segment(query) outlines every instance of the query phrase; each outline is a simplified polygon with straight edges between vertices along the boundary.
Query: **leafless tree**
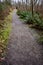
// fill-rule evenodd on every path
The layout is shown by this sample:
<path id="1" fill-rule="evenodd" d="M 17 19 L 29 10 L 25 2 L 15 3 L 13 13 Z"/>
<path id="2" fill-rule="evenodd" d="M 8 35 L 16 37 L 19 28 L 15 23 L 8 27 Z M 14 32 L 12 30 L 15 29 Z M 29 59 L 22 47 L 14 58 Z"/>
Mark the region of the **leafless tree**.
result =
<path id="1" fill-rule="evenodd" d="M 36 5 L 38 0 L 31 0 L 30 3 L 32 10 L 32 17 L 34 13 L 34 9 L 35 3 Z"/>

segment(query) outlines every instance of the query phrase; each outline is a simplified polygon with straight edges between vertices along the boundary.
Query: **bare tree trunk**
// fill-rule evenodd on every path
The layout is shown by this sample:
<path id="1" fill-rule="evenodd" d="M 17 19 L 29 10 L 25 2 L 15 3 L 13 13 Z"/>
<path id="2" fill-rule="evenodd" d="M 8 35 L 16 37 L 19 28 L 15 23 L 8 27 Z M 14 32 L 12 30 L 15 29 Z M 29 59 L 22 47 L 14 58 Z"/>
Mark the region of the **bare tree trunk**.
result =
<path id="1" fill-rule="evenodd" d="M 26 1 L 26 11 L 27 9 L 27 0 Z"/>
<path id="2" fill-rule="evenodd" d="M 23 9 L 23 0 L 22 1 L 22 11 Z"/>
<path id="3" fill-rule="evenodd" d="M 32 10 L 32 17 L 34 13 L 33 1 L 34 0 L 31 0 L 31 4 Z"/>

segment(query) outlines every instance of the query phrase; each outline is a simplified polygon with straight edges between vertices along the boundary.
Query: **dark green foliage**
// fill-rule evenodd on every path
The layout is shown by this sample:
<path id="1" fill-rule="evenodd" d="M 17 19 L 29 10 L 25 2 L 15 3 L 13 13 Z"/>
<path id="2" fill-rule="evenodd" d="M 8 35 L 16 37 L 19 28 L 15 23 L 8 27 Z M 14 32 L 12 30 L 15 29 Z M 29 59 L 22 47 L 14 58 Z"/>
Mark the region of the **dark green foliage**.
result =
<path id="1" fill-rule="evenodd" d="M 33 20 L 32 13 L 30 12 L 28 12 L 28 15 L 26 17 L 24 22 L 27 24 L 33 24 L 34 21 Z"/>
<path id="2" fill-rule="evenodd" d="M 11 0 L 5 0 L 6 5 L 11 5 Z"/>
<path id="3" fill-rule="evenodd" d="M 41 36 L 38 41 L 39 43 L 43 44 L 43 36 Z"/>
<path id="4" fill-rule="evenodd" d="M 18 9 L 17 13 L 20 17 L 21 19 L 25 19 L 28 14 L 28 12 L 26 11 L 19 11 Z"/>
<path id="5" fill-rule="evenodd" d="M 30 11 L 26 17 L 25 22 L 29 24 L 29 23 L 32 24 L 30 23 L 37 25 L 39 25 L 41 22 L 39 15 L 35 13 L 33 17 L 31 12 Z"/>
<path id="6" fill-rule="evenodd" d="M 43 31 L 43 19 L 41 19 L 39 14 L 36 13 L 35 12 L 33 17 L 31 12 L 23 11 L 19 11 L 18 9 L 17 14 L 21 17 L 19 18 L 23 19 L 26 24 L 33 24 L 35 28 L 40 29 L 42 29 Z"/>
<path id="7" fill-rule="evenodd" d="M 4 1 L 0 3 L 0 20 L 4 20 L 4 18 L 8 15 L 10 11 L 10 6 L 12 8 L 7 2 L 7 5 L 5 1 Z"/>
<path id="8" fill-rule="evenodd" d="M 0 3 L 0 12 L 1 12 L 5 9 L 5 5 L 2 3 Z"/>
<path id="9" fill-rule="evenodd" d="M 32 20 L 33 20 L 34 27 L 38 29 L 42 29 L 43 31 L 43 21 L 40 17 L 40 15 L 36 14 L 34 14 L 34 16 Z"/>
<path id="10" fill-rule="evenodd" d="M 2 12 L 5 8 L 6 10 L 6 6 L 4 2 L 2 3 L 0 3 L 0 12 Z"/>
<path id="11" fill-rule="evenodd" d="M 0 3 L 0 19 L 3 19 L 2 15 L 3 17 L 3 12 L 5 5 L 4 7 L 3 3 Z"/>
<path id="12" fill-rule="evenodd" d="M 21 11 L 18 10 L 17 13 L 19 16 L 21 13 Z"/>
<path id="13" fill-rule="evenodd" d="M 0 4 L 0 12 L 2 9 L 2 4 Z"/>
<path id="14" fill-rule="evenodd" d="M 34 18 L 33 22 L 34 21 L 33 25 L 34 24 L 36 28 L 41 29 L 43 29 L 43 21 L 40 17 L 40 15 L 36 14 L 35 13 L 33 18 Z"/>
<path id="15" fill-rule="evenodd" d="M 23 12 L 25 11 L 21 12 L 20 17 L 21 19 L 25 19 L 28 14 L 28 12 L 27 11 Z"/>

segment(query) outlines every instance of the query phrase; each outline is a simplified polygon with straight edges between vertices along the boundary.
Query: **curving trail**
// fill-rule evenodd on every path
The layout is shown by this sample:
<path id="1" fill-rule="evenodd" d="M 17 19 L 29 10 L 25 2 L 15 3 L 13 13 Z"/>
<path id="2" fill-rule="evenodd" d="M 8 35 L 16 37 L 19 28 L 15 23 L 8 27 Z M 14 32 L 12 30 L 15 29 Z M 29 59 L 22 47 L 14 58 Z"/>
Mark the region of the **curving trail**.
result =
<path id="1" fill-rule="evenodd" d="M 11 22 L 12 26 L 12 30 L 10 34 L 8 42 L 8 46 L 7 59 L 10 64 L 11 65 L 43 65 L 43 50 L 42 46 L 37 43 L 35 39 L 35 34 L 36 34 L 38 33 L 34 32 L 29 28 L 28 27 L 27 25 L 23 24 L 16 13 L 16 10 L 14 10 L 12 20 L 12 24 Z"/>

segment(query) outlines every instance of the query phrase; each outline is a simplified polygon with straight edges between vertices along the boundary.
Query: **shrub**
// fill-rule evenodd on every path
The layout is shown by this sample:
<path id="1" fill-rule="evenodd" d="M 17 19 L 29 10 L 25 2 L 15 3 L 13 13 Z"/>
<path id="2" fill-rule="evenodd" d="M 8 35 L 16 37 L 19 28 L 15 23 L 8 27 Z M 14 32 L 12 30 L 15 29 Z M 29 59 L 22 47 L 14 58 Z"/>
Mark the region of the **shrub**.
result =
<path id="1" fill-rule="evenodd" d="M 39 43 L 43 44 L 43 37 L 42 35 L 39 39 Z"/>
<path id="2" fill-rule="evenodd" d="M 20 17 L 21 19 L 25 19 L 28 14 L 28 12 L 26 11 L 22 11 L 18 10 L 17 13 Z"/>
<path id="3" fill-rule="evenodd" d="M 43 31 L 43 19 L 41 19 L 39 14 L 35 13 L 34 13 L 33 17 L 31 12 L 23 11 L 19 11 L 18 9 L 17 14 L 21 17 L 19 18 L 23 19 L 26 24 L 33 24 L 35 28 L 40 29 L 42 29 Z"/>
<path id="4" fill-rule="evenodd" d="M 33 20 L 32 13 L 30 12 L 28 12 L 28 14 L 25 19 L 24 22 L 27 24 L 33 24 Z"/>
<path id="5" fill-rule="evenodd" d="M 43 29 L 43 21 L 40 17 L 40 15 L 36 14 L 34 16 L 34 21 L 36 21 L 32 24 L 34 24 L 36 28 Z"/>
<path id="6" fill-rule="evenodd" d="M 20 15 L 21 13 L 20 9 L 19 11 L 18 9 L 17 14 Z"/>
<path id="7" fill-rule="evenodd" d="M 20 17 L 21 19 L 25 19 L 28 14 L 28 12 L 27 11 L 23 11 L 22 13 L 21 11 Z"/>
<path id="8" fill-rule="evenodd" d="M 2 9 L 2 4 L 0 4 L 0 12 Z"/>
<path id="9" fill-rule="evenodd" d="M 6 51 L 8 37 L 11 29 L 11 23 L 12 17 L 12 13 L 10 13 L 3 21 L 0 25 L 4 27 L 0 27 L 0 50 L 3 52 L 0 52 L 0 59 L 4 57 L 5 57 L 5 49 Z"/>
<path id="10" fill-rule="evenodd" d="M 32 13 L 30 11 L 26 17 L 24 22 L 27 24 L 33 24 L 34 26 L 35 27 L 39 29 L 42 29 L 43 31 L 43 19 L 40 18 L 40 15 L 39 15 L 35 13 L 33 17 L 32 18 Z"/>

